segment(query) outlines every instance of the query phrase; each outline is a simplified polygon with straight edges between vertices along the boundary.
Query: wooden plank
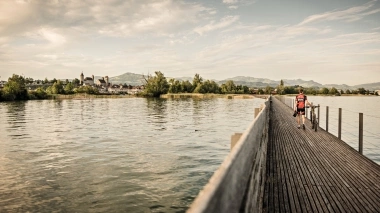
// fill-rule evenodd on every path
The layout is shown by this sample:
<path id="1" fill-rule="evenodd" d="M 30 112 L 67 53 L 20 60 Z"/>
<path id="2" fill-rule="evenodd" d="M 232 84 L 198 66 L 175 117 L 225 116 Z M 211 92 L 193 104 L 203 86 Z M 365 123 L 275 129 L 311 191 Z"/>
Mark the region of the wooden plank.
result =
<path id="1" fill-rule="evenodd" d="M 334 136 L 323 130 L 315 132 L 309 128 L 305 130 L 297 129 L 295 123 L 294 119 L 291 115 L 291 109 L 281 103 L 277 100 L 273 99 L 273 109 L 271 113 L 271 128 L 269 136 L 270 150 L 268 145 L 268 159 L 267 165 L 271 165 L 271 169 L 267 169 L 267 172 L 273 172 L 273 174 L 266 174 L 266 177 L 271 179 L 265 183 L 270 184 L 271 190 L 266 190 L 265 193 L 273 193 L 268 195 L 264 194 L 266 200 L 271 202 L 271 208 L 265 209 L 269 212 L 357 212 L 376 212 L 380 207 L 380 166 L 361 155 L 355 150 Z"/>

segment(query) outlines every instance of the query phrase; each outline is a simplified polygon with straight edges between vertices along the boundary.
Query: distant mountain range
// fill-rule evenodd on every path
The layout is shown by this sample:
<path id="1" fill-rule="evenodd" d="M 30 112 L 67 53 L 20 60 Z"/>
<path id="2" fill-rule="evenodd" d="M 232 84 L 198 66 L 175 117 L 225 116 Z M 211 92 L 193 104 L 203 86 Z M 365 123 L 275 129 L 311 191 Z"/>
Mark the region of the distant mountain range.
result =
<path id="1" fill-rule="evenodd" d="M 370 90 L 380 90 L 380 82 L 374 83 L 363 84 L 351 86 L 344 84 L 321 84 L 317 82 L 311 80 L 307 81 L 300 79 L 296 79 L 292 80 L 288 79 L 283 79 L 285 86 L 291 86 L 298 85 L 304 87 L 315 87 L 320 88 L 324 87 L 329 88 L 334 87 L 338 89 L 342 89 L 344 90 L 348 89 L 352 90 L 353 89 L 364 88 Z M 235 84 L 240 85 L 244 85 L 249 87 L 262 88 L 268 86 L 275 87 L 279 85 L 281 81 L 277 81 L 264 78 L 258 78 L 246 76 L 236 76 L 236 77 L 224 79 L 219 81 L 213 80 L 220 85 L 230 80 L 234 81 Z M 110 82 L 114 84 L 142 85 L 145 81 L 144 80 L 143 75 L 139 74 L 131 73 L 128 72 L 121 75 L 109 78 Z M 181 81 L 188 80 L 192 83 L 193 77 L 183 77 L 179 78 L 174 78 Z M 96 76 L 95 79 L 99 78 L 101 77 Z M 171 77 L 166 77 L 169 79 Z"/>

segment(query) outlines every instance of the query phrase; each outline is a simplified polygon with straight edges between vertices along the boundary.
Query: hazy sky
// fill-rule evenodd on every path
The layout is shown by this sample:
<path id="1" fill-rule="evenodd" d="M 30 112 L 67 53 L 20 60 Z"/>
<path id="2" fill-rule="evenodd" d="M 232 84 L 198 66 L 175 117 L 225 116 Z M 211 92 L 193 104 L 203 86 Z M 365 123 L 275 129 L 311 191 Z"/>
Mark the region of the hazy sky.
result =
<path id="1" fill-rule="evenodd" d="M 52 78 L 63 79 L 79 78 L 81 71 L 86 76 L 114 76 L 129 72 L 140 74 L 151 74 L 155 71 L 161 71 L 168 77 L 192 77 L 198 72 L 203 78 L 219 80 L 236 76 L 251 76 L 275 80 L 286 79 L 296 79 L 313 80 L 323 84 L 333 83 L 353 85 L 364 83 L 380 82 L 380 1 L 359 0 L 121 0 L 0 0 L 0 79 L 5 80 L 14 73 L 37 79 Z"/>

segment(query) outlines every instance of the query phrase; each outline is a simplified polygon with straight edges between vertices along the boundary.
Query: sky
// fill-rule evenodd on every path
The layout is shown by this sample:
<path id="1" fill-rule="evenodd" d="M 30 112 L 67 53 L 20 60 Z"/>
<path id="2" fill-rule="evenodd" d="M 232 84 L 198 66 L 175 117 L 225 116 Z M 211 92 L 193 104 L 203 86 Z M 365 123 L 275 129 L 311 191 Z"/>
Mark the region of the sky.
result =
<path id="1" fill-rule="evenodd" d="M 78 78 L 82 71 L 85 77 L 93 75 L 113 77 L 128 72 L 145 75 L 160 71 L 167 77 L 193 77 L 196 73 L 205 79 L 221 80 L 237 76 L 247 76 L 274 80 L 289 79 L 311 80 L 324 84 L 342 84 L 355 85 L 367 83 L 380 82 L 380 0 L 175 0 L 0 0 L 0 80 L 7 80 L 13 73 L 36 79 L 69 79 Z"/>

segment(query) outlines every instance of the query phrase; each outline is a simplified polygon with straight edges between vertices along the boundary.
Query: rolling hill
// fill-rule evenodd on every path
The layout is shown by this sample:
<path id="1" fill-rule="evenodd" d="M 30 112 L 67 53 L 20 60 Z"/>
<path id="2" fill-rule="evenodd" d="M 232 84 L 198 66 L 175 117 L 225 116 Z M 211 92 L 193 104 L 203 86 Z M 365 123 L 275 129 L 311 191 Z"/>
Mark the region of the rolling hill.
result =
<path id="1" fill-rule="evenodd" d="M 370 90 L 380 90 L 380 82 L 370 83 L 366 84 L 362 84 L 351 86 L 344 84 L 326 84 L 324 85 L 317 82 L 311 80 L 307 81 L 300 79 L 283 79 L 285 86 L 291 86 L 298 85 L 304 87 L 313 87 L 320 88 L 324 87 L 329 88 L 334 87 L 338 89 L 342 89 L 344 90 L 348 89 L 352 90 L 353 89 L 364 88 Z M 244 85 L 249 87 L 262 88 L 268 86 L 275 87 L 280 84 L 280 81 L 270 80 L 272 79 L 249 77 L 251 76 L 236 76 L 236 77 L 224 79 L 225 80 L 214 81 L 220 85 L 230 80 L 234 81 L 235 84 L 240 85 Z M 114 84 L 118 84 L 139 85 L 143 85 L 144 81 L 143 75 L 128 72 L 121 75 L 113 77 L 110 77 L 110 81 Z M 179 78 L 174 78 L 181 81 L 188 80 L 192 82 L 193 77 L 183 77 Z M 166 77 L 169 79 L 171 77 Z"/>

